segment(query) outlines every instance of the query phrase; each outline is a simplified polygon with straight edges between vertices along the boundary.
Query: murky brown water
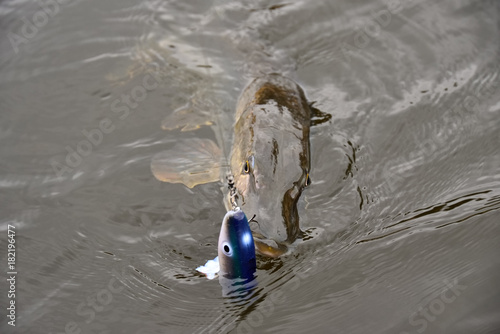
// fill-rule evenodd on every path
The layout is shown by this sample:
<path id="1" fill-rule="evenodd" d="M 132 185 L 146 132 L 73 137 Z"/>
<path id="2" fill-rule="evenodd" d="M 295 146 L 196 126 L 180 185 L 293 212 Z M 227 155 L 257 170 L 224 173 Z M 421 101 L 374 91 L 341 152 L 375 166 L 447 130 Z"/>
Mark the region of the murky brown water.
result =
<path id="1" fill-rule="evenodd" d="M 0 4 L 0 185 L 2 277 L 7 276 L 7 225 L 16 227 L 16 327 L 7 324 L 8 284 L 0 280 L 1 333 L 500 333 L 500 93 L 500 7 L 496 1 L 318 1 L 282 3 L 263 1 L 77 1 L 54 2 L 4 1 Z M 200 276 L 193 268 L 214 257 L 221 220 L 225 213 L 220 184 L 208 184 L 189 189 L 182 185 L 157 182 L 150 170 L 151 158 L 183 138 L 217 138 L 214 129 L 221 129 L 226 151 L 231 144 L 233 115 L 239 93 L 253 76 L 274 69 L 297 80 L 318 109 L 333 114 L 333 122 L 312 127 L 312 183 L 298 203 L 302 227 L 316 237 L 300 245 L 293 254 L 274 261 L 260 261 L 256 289 L 250 299 L 223 299 L 219 283 Z M 184 106 L 192 109 L 187 123 L 197 124 L 200 110 L 219 117 L 219 124 L 196 131 L 161 130 L 164 117 Z"/>

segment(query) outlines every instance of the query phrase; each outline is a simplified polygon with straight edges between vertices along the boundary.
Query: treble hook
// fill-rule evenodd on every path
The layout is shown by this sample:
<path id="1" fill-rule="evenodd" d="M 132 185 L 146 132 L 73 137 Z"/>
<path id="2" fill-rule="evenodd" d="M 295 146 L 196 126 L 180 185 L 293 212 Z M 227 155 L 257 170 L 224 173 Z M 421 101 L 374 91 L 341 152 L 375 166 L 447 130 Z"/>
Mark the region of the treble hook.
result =
<path id="1" fill-rule="evenodd" d="M 230 198 L 230 202 L 233 210 L 235 210 L 238 208 L 238 204 L 237 203 L 238 197 L 237 193 L 236 188 L 234 185 L 234 177 L 232 174 L 228 174 L 226 177 L 228 184 L 229 194 Z"/>

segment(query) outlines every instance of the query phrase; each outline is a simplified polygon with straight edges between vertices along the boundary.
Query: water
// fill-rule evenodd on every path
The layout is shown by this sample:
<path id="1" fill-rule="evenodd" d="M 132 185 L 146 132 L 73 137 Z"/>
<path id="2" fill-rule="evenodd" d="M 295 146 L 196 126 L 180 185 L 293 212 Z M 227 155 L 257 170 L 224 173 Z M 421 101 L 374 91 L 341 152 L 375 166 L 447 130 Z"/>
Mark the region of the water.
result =
<path id="1" fill-rule="evenodd" d="M 2 277 L 7 276 L 7 224 L 16 227 L 16 327 L 7 324 L 8 286 L 2 279 L 0 304 L 2 333 L 396 333 L 500 333 L 500 286 L 499 234 L 500 182 L 499 7 L 496 1 L 368 1 L 352 3 L 348 1 L 279 3 L 266 1 L 231 2 L 221 1 L 75 1 L 49 6 L 44 17 L 39 2 L 5 1 L 0 5 L 0 110 L 0 184 Z M 187 108 L 186 124 L 197 125 L 202 110 L 217 117 L 225 145 L 230 146 L 232 116 L 239 94 L 252 77 L 274 69 L 297 80 L 318 109 L 333 114 L 333 121 L 312 127 L 312 183 L 299 200 L 300 225 L 314 237 L 298 246 L 293 254 L 276 260 L 259 259 L 257 285 L 248 298 L 223 298 L 219 283 L 200 276 L 194 269 L 215 256 L 220 223 L 225 213 L 220 184 L 199 185 L 191 190 L 182 185 L 157 182 L 150 170 L 151 158 L 183 138 L 217 138 L 212 128 L 206 126 L 197 131 L 162 130 L 161 121 L 175 110 Z"/>

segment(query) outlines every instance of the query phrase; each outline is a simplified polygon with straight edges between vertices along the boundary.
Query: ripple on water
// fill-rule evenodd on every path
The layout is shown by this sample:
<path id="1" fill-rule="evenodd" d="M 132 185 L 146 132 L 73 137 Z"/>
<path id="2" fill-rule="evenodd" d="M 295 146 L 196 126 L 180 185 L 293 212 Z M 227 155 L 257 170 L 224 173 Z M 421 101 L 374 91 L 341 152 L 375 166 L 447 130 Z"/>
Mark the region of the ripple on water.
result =
<path id="1" fill-rule="evenodd" d="M 350 333 L 415 331 L 407 319 L 430 303 L 455 279 L 468 289 L 429 326 L 429 332 L 458 324 L 469 330 L 492 329 L 491 308 L 498 293 L 492 288 L 498 277 L 498 213 L 500 202 L 498 139 L 498 10 L 492 5 L 467 1 L 435 3 L 412 1 L 391 9 L 397 3 L 303 2 L 276 5 L 260 2 L 122 2 L 82 1 L 70 3 L 15 55 L 9 48 L 0 59 L 0 102 L 3 112 L 0 133 L 2 139 L 0 188 L 4 217 L 0 230 L 11 221 L 19 227 L 20 263 L 23 271 L 19 289 L 20 321 L 28 327 L 62 332 L 69 321 L 75 321 L 86 332 L 231 332 L 317 332 L 334 331 Z M 312 183 L 299 202 L 301 224 L 311 238 L 297 245 L 294 253 L 275 260 L 259 258 L 256 285 L 245 296 L 224 297 L 218 280 L 209 281 L 194 269 L 215 256 L 220 223 L 224 213 L 220 183 L 189 188 L 156 182 L 150 171 L 150 159 L 180 138 L 213 137 L 210 127 L 196 132 L 162 131 L 161 122 L 174 111 L 217 110 L 223 135 L 232 134 L 232 115 L 237 96 L 250 76 L 271 69 L 295 78 L 318 109 L 333 115 L 332 121 L 311 128 Z M 50 160 L 65 161 L 67 145 L 73 148 L 85 138 L 81 130 L 95 128 L 104 117 L 112 120 L 115 128 L 79 165 L 61 177 L 50 166 Z M 158 73 L 161 83 L 129 116 L 112 111 L 112 103 L 142 83 L 146 74 Z M 21 17 L 40 7 L 18 2 L 0 5 L 1 27 L 17 29 Z M 93 320 L 77 310 L 108 288 L 110 283 L 119 290 Z M 376 30 L 374 12 L 392 9 L 389 23 Z M 469 319 L 485 321 L 484 328 Z"/>

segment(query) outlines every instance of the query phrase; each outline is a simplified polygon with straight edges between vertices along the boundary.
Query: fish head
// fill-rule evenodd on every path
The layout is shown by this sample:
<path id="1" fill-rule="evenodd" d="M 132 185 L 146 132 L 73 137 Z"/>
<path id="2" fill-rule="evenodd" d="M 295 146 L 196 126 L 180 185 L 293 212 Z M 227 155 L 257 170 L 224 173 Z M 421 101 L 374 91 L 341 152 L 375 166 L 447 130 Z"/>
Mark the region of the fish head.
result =
<path id="1" fill-rule="evenodd" d="M 278 133 L 272 129 L 265 131 L 261 129 L 259 138 L 253 138 L 254 144 L 250 150 L 235 155 L 232 162 L 235 185 L 238 192 L 239 205 L 249 217 L 254 234 L 258 251 L 265 255 L 273 257 L 278 256 L 286 250 L 285 243 L 291 243 L 300 235 L 299 218 L 297 204 L 303 190 L 310 184 L 308 147 L 303 147 L 309 143 L 297 139 L 296 134 L 284 131 Z"/>
<path id="2" fill-rule="evenodd" d="M 220 276 L 231 279 L 239 278 L 251 280 L 256 270 L 256 262 L 255 249 L 253 237 L 246 217 L 242 210 L 236 209 L 227 212 L 223 220 L 219 236 L 218 247 L 218 253 L 220 269 Z"/>

